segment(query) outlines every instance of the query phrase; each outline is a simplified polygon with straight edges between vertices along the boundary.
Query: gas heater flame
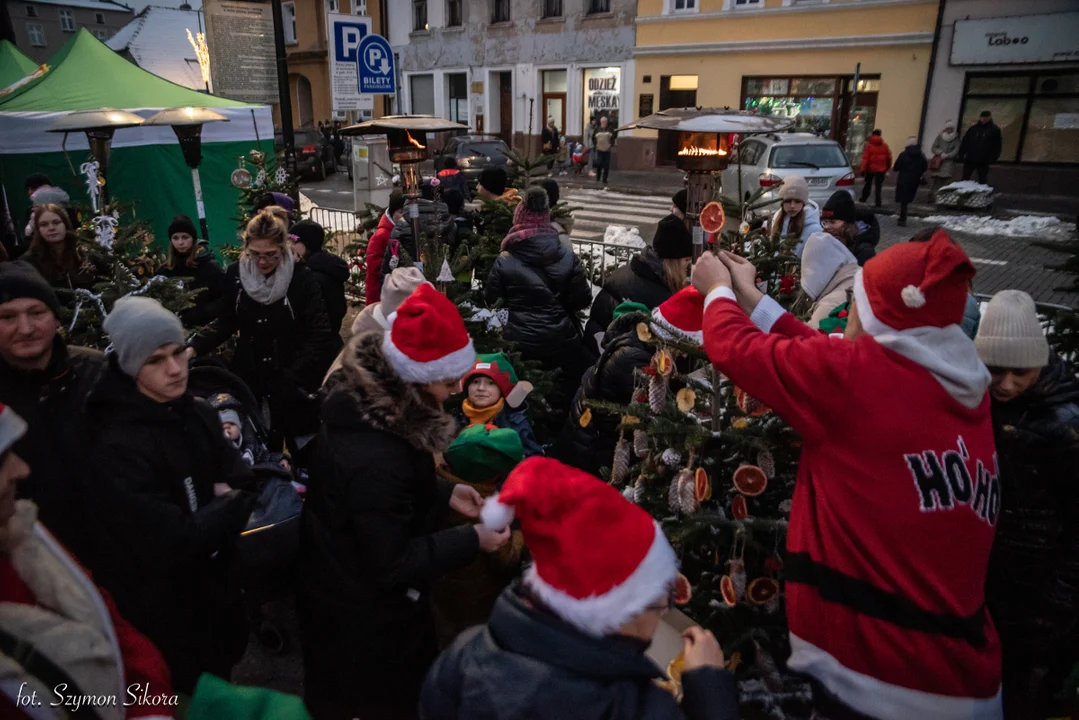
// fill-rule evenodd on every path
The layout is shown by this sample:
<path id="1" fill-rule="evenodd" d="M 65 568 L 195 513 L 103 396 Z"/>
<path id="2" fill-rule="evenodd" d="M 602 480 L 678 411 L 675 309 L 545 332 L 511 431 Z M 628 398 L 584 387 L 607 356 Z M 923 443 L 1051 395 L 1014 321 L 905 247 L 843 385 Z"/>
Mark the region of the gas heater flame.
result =
<path id="1" fill-rule="evenodd" d="M 721 149 L 719 150 L 699 147 L 690 145 L 682 149 L 678 152 L 678 156 L 726 156 L 727 152 Z"/>
<path id="2" fill-rule="evenodd" d="M 406 135 L 408 140 L 411 144 L 417 148 L 422 149 L 426 149 L 426 146 L 422 144 L 415 139 L 411 136 L 410 132 L 406 131 Z"/>

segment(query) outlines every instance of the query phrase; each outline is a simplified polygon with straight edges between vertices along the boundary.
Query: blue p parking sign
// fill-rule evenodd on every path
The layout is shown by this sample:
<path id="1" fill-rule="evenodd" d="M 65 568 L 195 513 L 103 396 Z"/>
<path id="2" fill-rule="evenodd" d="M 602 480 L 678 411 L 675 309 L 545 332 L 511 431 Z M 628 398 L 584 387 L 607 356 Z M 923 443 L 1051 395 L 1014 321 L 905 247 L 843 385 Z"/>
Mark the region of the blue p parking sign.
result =
<path id="1" fill-rule="evenodd" d="M 359 92 L 370 94 L 396 94 L 396 77 L 393 52 L 389 44 L 383 37 L 373 34 L 368 34 L 362 38 L 357 49 L 356 55 Z"/>

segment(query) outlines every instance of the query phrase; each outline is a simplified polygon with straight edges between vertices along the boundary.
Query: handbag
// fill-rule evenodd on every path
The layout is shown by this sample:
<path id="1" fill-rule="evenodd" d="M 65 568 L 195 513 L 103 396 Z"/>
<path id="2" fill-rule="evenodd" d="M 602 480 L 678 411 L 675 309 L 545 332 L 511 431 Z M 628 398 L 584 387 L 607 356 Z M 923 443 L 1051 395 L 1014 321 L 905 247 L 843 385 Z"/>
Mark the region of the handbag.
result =
<path id="1" fill-rule="evenodd" d="M 941 168 L 943 161 L 942 155 L 938 153 L 939 154 L 934 154 L 930 160 L 929 165 L 929 170 L 938 170 Z"/>

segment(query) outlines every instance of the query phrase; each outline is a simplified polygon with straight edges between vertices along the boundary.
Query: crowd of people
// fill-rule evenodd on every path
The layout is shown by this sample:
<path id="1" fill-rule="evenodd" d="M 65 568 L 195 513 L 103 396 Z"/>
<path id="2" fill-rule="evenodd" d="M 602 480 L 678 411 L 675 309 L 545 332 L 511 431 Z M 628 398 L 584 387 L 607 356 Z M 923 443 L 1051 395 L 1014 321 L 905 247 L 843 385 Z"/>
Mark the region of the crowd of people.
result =
<path id="1" fill-rule="evenodd" d="M 526 401 L 530 388 L 503 353 L 478 354 L 457 307 L 423 277 L 404 198 L 394 194 L 367 247 L 367 303 L 341 338 L 346 311 L 339 259 L 324 250 L 325 232 L 312 221 L 292 222 L 288 198 L 269 196 L 245 226 L 240 259 L 222 271 L 185 216 L 173 220 L 162 274 L 190 279 L 199 299 L 178 317 L 150 297 L 120 297 L 103 321 L 112 349 L 106 354 L 67 345 L 61 333 L 61 289 L 92 286 L 94 274 L 58 196 L 35 206 L 26 257 L 0 264 L 0 718 L 36 717 L 28 691 L 47 697 L 61 682 L 90 695 L 144 688 L 133 705 L 100 717 L 172 717 L 211 674 L 227 680 L 247 645 L 249 631 L 235 541 L 261 502 L 267 476 L 305 471 L 296 589 L 308 713 L 321 718 L 738 718 L 738 692 L 716 637 L 697 626 L 684 632 L 680 698 L 653 683 L 664 674 L 645 654 L 681 583 L 676 555 L 656 521 L 596 476 L 617 443 L 619 418 L 590 413 L 590 401 L 626 403 L 654 351 L 637 331 L 638 313 L 651 313 L 657 333 L 700 345 L 721 373 L 772 409 L 803 438 L 784 566 L 791 669 L 809 678 L 819 718 L 945 719 L 1043 718 L 1078 654 L 1079 496 L 1071 480 L 1079 445 L 1079 383 L 1071 366 L 1050 349 L 1030 295 L 1000 291 L 981 313 L 971 293 L 975 267 L 946 232 L 933 228 L 878 254 L 879 225 L 845 190 L 818 208 L 800 176 L 786 179 L 768 232 L 791 240 L 808 309 L 804 323 L 758 289 L 756 267 L 727 251 L 694 259 L 683 190 L 647 248 L 609 277 L 595 298 L 576 254 L 551 216 L 559 186 L 550 180 L 517 193 L 501 170 L 487 169 L 479 178 L 478 198 L 512 207 L 513 221 L 483 287 L 488 304 L 508 310 L 505 337 L 523 357 L 559 371 L 567 405 L 563 431 L 549 448 L 536 441 Z M 449 235 L 472 224 L 464 196 L 421 200 L 420 222 Z M 228 341 L 239 395 L 197 396 L 196 375 Z M 264 443 L 245 436 L 251 421 L 269 428 Z M 591 305 L 587 327 L 576 317 Z"/>

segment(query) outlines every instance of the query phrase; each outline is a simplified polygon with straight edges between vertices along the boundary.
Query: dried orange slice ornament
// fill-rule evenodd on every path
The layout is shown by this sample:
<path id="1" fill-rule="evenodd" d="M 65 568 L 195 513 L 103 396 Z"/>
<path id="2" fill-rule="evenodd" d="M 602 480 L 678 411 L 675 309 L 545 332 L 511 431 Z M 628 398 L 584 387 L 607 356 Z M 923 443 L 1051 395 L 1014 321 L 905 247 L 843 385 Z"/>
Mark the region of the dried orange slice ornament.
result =
<path id="1" fill-rule="evenodd" d="M 651 364 L 657 373 L 665 377 L 669 377 L 673 371 L 674 367 L 674 362 L 672 357 L 669 352 L 661 349 L 653 355 Z"/>
<path id="2" fill-rule="evenodd" d="M 744 496 L 740 494 L 736 494 L 732 499 L 731 504 L 732 514 L 735 519 L 739 520 L 743 520 L 749 517 L 747 504 Z"/>
<path id="3" fill-rule="evenodd" d="M 733 607 L 737 604 L 737 597 L 733 581 L 728 575 L 724 575 L 721 579 L 720 584 L 720 590 L 724 601 L 728 606 Z"/>
<path id="4" fill-rule="evenodd" d="M 699 503 L 709 500 L 712 494 L 712 489 L 711 482 L 706 472 L 703 468 L 697 468 L 694 474 L 694 485 L 695 495 Z"/>
<path id="5" fill-rule="evenodd" d="M 682 388 L 676 395 L 676 401 L 678 409 L 682 412 L 687 412 L 693 409 L 695 405 L 696 395 L 694 389 L 688 388 Z"/>
<path id="6" fill-rule="evenodd" d="M 747 597 L 750 603 L 757 605 L 762 605 L 767 603 L 777 596 L 780 590 L 778 582 L 771 578 L 764 577 L 760 577 L 753 580 L 749 585 L 747 589 Z"/>
<path id="7" fill-rule="evenodd" d="M 733 483 L 736 489 L 745 496 L 754 497 L 759 495 L 764 492 L 768 484 L 767 474 L 760 468 L 753 465 L 743 465 L 736 470 L 733 477 Z"/>
<path id="8" fill-rule="evenodd" d="M 591 408 L 586 408 L 582 414 L 579 419 L 579 425 L 583 428 L 588 427 L 591 422 L 592 418 Z"/>
<path id="9" fill-rule="evenodd" d="M 692 600 L 692 586 L 684 574 L 679 573 L 676 578 L 673 599 L 675 604 L 680 605 L 684 605 Z"/>

